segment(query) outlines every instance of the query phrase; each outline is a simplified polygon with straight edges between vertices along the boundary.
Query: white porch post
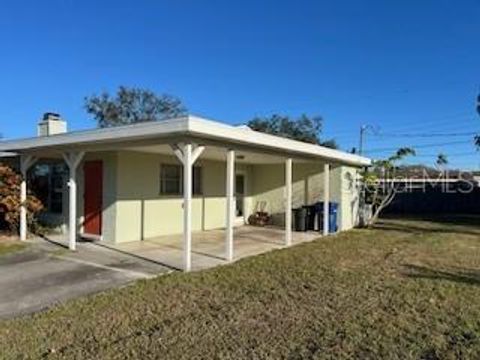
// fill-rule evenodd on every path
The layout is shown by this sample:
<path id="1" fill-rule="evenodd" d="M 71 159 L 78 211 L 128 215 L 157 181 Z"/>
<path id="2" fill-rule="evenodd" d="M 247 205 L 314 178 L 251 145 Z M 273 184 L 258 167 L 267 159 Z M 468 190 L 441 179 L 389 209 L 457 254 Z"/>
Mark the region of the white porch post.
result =
<path id="1" fill-rule="evenodd" d="M 328 235 L 329 233 L 329 213 L 330 191 L 330 166 L 328 163 L 324 164 L 324 202 L 323 211 L 324 215 L 323 222 L 323 235 Z"/>
<path id="2" fill-rule="evenodd" d="M 231 261 L 233 260 L 233 227 L 235 208 L 234 189 L 235 167 L 235 150 L 228 150 L 227 153 L 226 176 L 226 237 L 225 242 L 226 260 Z"/>
<path id="3" fill-rule="evenodd" d="M 84 152 L 72 152 L 68 153 L 64 153 L 63 156 L 69 168 L 69 180 L 68 184 L 69 188 L 69 250 L 76 250 L 77 225 L 77 190 L 76 175 L 76 171 L 85 154 Z"/>
<path id="4" fill-rule="evenodd" d="M 285 192 L 285 245 L 289 247 L 292 243 L 292 159 L 288 158 L 285 162 L 285 187 L 286 185 Z"/>
<path id="5" fill-rule="evenodd" d="M 20 210 L 20 240 L 22 241 L 26 241 L 27 233 L 27 211 L 25 201 L 26 203 L 27 197 L 27 192 L 26 175 L 22 170 L 22 179 L 20 187 L 20 203 L 21 201 Z"/>
<path id="6" fill-rule="evenodd" d="M 26 241 L 28 224 L 27 223 L 27 209 L 26 205 L 27 197 L 27 174 L 28 170 L 33 164 L 36 160 L 33 156 L 29 155 L 22 155 L 20 158 L 20 167 L 22 178 L 20 186 L 20 229 L 19 229 L 21 241 Z"/>
<path id="7" fill-rule="evenodd" d="M 192 190 L 192 144 L 185 144 L 183 150 L 183 181 L 184 203 L 184 228 L 183 232 L 184 242 L 184 271 L 191 271 L 191 217 L 192 210 L 191 206 Z"/>
<path id="8" fill-rule="evenodd" d="M 183 220 L 183 233 L 184 251 L 183 255 L 184 269 L 187 272 L 191 270 L 191 259 L 192 237 L 192 168 L 194 163 L 199 157 L 206 147 L 197 145 L 194 149 L 191 143 L 181 144 L 175 144 L 171 145 L 172 149 L 179 160 L 183 165 L 183 193 L 184 197 L 183 210 L 184 219 Z"/>

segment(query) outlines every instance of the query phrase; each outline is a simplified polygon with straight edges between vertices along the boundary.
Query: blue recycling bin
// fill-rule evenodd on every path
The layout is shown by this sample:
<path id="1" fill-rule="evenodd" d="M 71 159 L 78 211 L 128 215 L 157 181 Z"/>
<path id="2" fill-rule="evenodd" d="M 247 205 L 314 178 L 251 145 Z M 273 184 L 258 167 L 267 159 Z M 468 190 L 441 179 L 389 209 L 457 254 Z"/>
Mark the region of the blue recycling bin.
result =
<path id="1" fill-rule="evenodd" d="M 333 233 L 337 232 L 338 228 L 337 222 L 338 212 L 338 203 L 332 202 L 330 202 L 329 205 L 329 233 Z M 316 211 L 318 215 L 317 217 L 318 223 L 318 227 L 319 231 L 323 231 L 323 220 L 324 216 L 323 211 L 324 203 L 322 202 L 317 202 L 315 205 Z"/>

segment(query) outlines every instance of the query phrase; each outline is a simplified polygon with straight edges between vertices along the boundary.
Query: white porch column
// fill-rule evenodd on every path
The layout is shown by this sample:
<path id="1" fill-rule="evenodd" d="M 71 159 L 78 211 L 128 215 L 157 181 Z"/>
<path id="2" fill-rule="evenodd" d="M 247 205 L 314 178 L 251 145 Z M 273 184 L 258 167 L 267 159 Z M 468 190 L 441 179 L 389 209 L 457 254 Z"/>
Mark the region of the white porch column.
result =
<path id="1" fill-rule="evenodd" d="M 30 155 L 22 155 L 20 158 L 20 167 L 22 178 L 20 186 L 20 229 L 19 229 L 21 241 L 26 241 L 28 224 L 27 221 L 27 208 L 26 204 L 27 198 L 27 177 L 28 169 L 33 165 L 36 160 L 36 158 Z"/>
<path id="2" fill-rule="evenodd" d="M 191 222 L 192 209 L 191 205 L 192 191 L 192 144 L 185 144 L 183 148 L 183 184 L 184 202 L 183 206 L 184 214 L 184 228 L 183 232 L 184 248 L 184 271 L 191 271 L 191 241 L 192 237 L 191 230 Z"/>
<path id="3" fill-rule="evenodd" d="M 285 162 L 285 222 L 285 245 L 289 247 L 292 243 L 292 159 L 288 158 Z"/>
<path id="4" fill-rule="evenodd" d="M 26 175 L 27 174 L 22 171 L 22 178 L 20 188 L 20 204 L 21 202 L 20 209 L 20 240 L 22 241 L 26 241 L 27 233 L 27 214 L 26 203 L 25 205 L 27 198 L 27 188 Z"/>
<path id="5" fill-rule="evenodd" d="M 77 190 L 76 175 L 76 171 L 85 154 L 84 152 L 72 152 L 68 153 L 64 153 L 63 156 L 69 168 L 69 180 L 68 184 L 69 188 L 69 250 L 76 250 L 77 226 Z"/>
<path id="6" fill-rule="evenodd" d="M 329 213 L 330 191 L 330 166 L 327 162 L 327 164 L 324 164 L 324 204 L 323 211 L 324 215 L 323 222 L 323 235 L 328 235 L 329 233 Z"/>
<path id="7" fill-rule="evenodd" d="M 192 173 L 193 173 L 192 169 L 194 162 L 200 157 L 206 146 L 196 146 L 195 149 L 191 143 L 182 143 L 180 144 L 172 144 L 171 147 L 178 159 L 183 165 L 183 196 L 184 194 L 183 211 L 184 216 L 183 223 L 183 231 L 184 253 L 183 255 L 184 269 L 187 272 L 191 270 L 191 259 L 192 237 Z"/>
<path id="8" fill-rule="evenodd" d="M 68 186 L 69 186 L 69 250 L 76 250 L 77 222 L 77 216 L 76 211 L 77 203 L 76 199 L 77 199 L 76 173 L 76 169 L 70 169 L 70 174 Z"/>
<path id="9" fill-rule="evenodd" d="M 235 150 L 228 150 L 227 153 L 226 176 L 226 236 L 225 243 L 226 261 L 233 261 L 233 226 L 235 210 L 234 188 L 235 170 Z"/>

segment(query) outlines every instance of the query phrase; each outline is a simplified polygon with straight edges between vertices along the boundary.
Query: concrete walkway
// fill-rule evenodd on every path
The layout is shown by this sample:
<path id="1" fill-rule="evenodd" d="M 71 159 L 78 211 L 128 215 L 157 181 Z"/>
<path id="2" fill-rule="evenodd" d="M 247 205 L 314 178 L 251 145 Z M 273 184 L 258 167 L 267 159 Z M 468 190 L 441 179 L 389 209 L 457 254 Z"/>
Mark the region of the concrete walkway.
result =
<path id="1" fill-rule="evenodd" d="M 172 271 L 171 269 L 156 263 L 87 243 L 79 243 L 76 252 L 70 252 L 56 244 L 37 239 L 24 251 L 0 257 L 0 318 L 9 318 L 42 310 L 70 299 L 108 289 L 125 285 L 134 280 L 149 278 Z"/>

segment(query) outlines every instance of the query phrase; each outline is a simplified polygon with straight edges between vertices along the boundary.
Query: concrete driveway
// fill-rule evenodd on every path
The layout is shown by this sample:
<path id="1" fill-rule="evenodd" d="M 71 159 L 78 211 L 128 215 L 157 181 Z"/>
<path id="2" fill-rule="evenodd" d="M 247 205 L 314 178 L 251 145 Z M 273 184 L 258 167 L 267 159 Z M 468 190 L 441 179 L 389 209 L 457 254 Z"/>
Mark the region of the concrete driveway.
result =
<path id="1" fill-rule="evenodd" d="M 150 278 L 173 271 L 167 267 L 150 260 L 143 259 L 89 243 L 79 243 L 76 252 L 72 253 L 57 245 L 38 238 L 24 251 L 0 257 L 0 318 L 9 318 L 42 310 L 70 299 L 108 289 L 125 285 L 135 280 Z"/>

